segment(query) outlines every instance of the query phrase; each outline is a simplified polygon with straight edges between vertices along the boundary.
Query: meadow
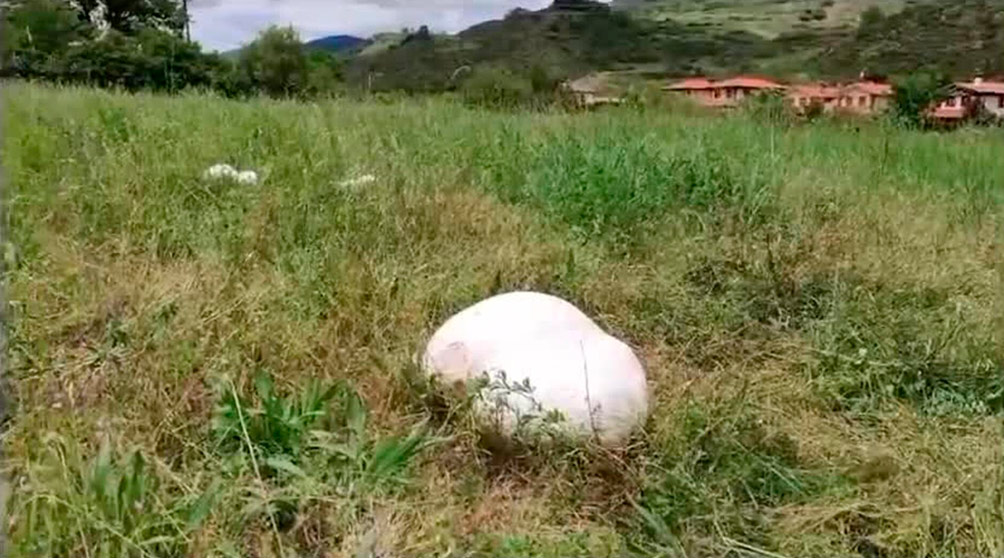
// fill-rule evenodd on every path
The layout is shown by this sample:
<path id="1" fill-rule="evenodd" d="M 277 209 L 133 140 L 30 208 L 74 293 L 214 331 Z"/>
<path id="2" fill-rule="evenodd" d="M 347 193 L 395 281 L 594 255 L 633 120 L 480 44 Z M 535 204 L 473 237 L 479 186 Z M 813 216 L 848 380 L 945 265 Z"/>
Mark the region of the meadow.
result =
<path id="1" fill-rule="evenodd" d="M 489 112 L 438 99 L 237 102 L 195 94 L 170 97 L 8 83 L 3 90 L 4 286 L 7 299 L 6 381 L 13 407 L 2 440 L 10 493 L 5 526 L 10 556 L 94 557 L 467 556 L 1004 557 L 1004 319 L 1000 222 L 1004 188 L 1004 133 L 993 128 L 921 133 L 874 122 L 785 123 L 748 114 L 701 116 L 650 108 L 618 108 L 585 114 Z M 411 357 L 445 317 L 493 293 L 535 289 L 566 297 L 634 347 L 647 366 L 652 415 L 626 452 L 583 446 L 493 448 L 471 424 L 463 398 L 444 399 L 417 380 Z M 204 169 L 220 161 L 261 172 L 257 186 L 202 179 Z M 368 173 L 377 180 L 353 186 L 345 182 Z"/>

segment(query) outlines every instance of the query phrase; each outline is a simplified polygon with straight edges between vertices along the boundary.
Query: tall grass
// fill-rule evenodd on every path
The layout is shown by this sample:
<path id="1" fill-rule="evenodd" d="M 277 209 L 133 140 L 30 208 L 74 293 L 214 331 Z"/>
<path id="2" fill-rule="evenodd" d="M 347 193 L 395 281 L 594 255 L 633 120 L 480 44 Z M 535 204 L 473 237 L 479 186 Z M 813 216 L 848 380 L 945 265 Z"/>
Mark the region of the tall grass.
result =
<path id="1" fill-rule="evenodd" d="M 781 126 L 746 115 L 711 117 L 638 109 L 615 109 L 588 114 L 481 112 L 435 98 L 388 102 L 335 101 L 311 104 L 258 100 L 241 103 L 200 95 L 169 98 L 13 83 L 5 87 L 3 162 L 7 173 L 5 258 L 10 368 L 16 412 L 3 438 L 13 489 L 8 527 L 13 555 L 381 555 L 480 554 L 558 556 L 623 554 L 837 556 L 1000 555 L 1004 550 L 1004 446 L 998 231 L 1004 173 L 1000 130 L 923 133 L 852 121 Z M 653 417 L 628 452 L 613 455 L 589 447 L 511 458 L 491 452 L 455 407 L 436 408 L 404 379 L 416 348 L 446 316 L 490 294 L 521 287 L 565 295 L 635 347 L 648 365 Z M 220 161 L 260 171 L 259 186 L 202 180 L 202 170 Z M 97 467 L 105 469 L 103 488 L 85 482 Z M 348 187 L 348 179 L 374 174 L 373 184 Z M 109 504 L 119 485 L 129 505 Z"/>

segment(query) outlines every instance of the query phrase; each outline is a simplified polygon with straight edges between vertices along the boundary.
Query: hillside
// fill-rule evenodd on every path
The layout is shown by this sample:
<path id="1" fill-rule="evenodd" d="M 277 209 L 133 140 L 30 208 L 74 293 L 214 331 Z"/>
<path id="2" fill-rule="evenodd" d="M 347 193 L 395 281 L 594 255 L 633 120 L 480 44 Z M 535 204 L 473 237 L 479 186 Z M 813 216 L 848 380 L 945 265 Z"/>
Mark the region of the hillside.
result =
<path id="1" fill-rule="evenodd" d="M 820 70 L 827 75 L 846 75 L 864 67 L 877 73 L 898 74 L 920 69 L 927 69 L 944 72 L 957 78 L 966 78 L 976 73 L 997 74 L 1004 72 L 1004 3 L 999 0 L 960 0 L 953 2 L 935 2 L 911 6 L 899 13 L 878 17 L 863 23 L 855 33 L 828 47 L 819 57 Z"/>
<path id="2" fill-rule="evenodd" d="M 538 65 L 554 77 L 567 77 L 599 69 L 626 69 L 651 68 L 657 72 L 688 73 L 713 71 L 717 69 L 752 69 L 751 61 L 771 54 L 769 41 L 754 34 L 736 30 L 705 30 L 669 21 L 654 21 L 635 17 L 623 10 L 614 10 L 604 4 L 583 0 L 563 0 L 539 11 L 513 10 L 504 19 L 483 22 L 454 35 L 413 34 L 400 43 L 375 53 L 359 55 L 350 65 L 349 78 L 357 83 L 371 83 L 374 89 L 438 90 L 449 87 L 455 71 L 466 66 L 483 65 L 501 66 L 521 72 Z"/>
<path id="3" fill-rule="evenodd" d="M 372 42 L 370 40 L 348 35 L 331 35 L 307 42 L 306 46 L 310 48 L 321 49 L 341 53 L 357 51 L 363 49 Z"/>
<path id="4" fill-rule="evenodd" d="M 992 73 L 1004 71 L 1004 2 L 997 0 L 932 1 L 927 3 L 887 1 L 862 20 L 871 3 L 864 0 L 755 0 L 743 3 L 737 0 L 617 0 L 610 5 L 584 0 L 560 0 L 540 11 L 514 10 L 503 19 L 479 23 L 455 35 L 414 34 L 383 39 L 378 47 L 369 46 L 349 64 L 348 80 L 380 90 L 438 91 L 451 87 L 463 68 L 490 65 L 524 72 L 536 65 L 557 79 L 600 70 L 630 70 L 655 76 L 755 72 L 791 79 L 846 78 L 866 69 L 876 73 L 897 74 L 926 68 L 944 71 L 961 78 L 977 72 Z"/>
<path id="5" fill-rule="evenodd" d="M 901 0 L 668 0 L 614 0 L 611 5 L 639 17 L 660 21 L 671 20 L 686 24 L 713 29 L 736 30 L 753 33 L 769 38 L 775 38 L 785 33 L 811 31 L 851 30 L 857 27 L 860 14 L 870 6 L 878 4 L 888 13 L 896 13 L 906 4 Z"/>

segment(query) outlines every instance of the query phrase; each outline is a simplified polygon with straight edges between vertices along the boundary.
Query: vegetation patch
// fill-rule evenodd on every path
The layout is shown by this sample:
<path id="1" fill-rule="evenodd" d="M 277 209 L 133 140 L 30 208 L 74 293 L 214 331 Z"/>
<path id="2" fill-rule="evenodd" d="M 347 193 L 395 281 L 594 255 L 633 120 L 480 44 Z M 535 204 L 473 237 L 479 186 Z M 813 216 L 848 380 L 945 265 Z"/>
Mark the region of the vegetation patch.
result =
<path id="1" fill-rule="evenodd" d="M 339 99 L 308 103 L 261 98 L 240 102 L 197 93 L 168 97 L 11 82 L 6 99 L 2 152 L 6 173 L 4 267 L 12 412 L 1 439 L 10 483 L 8 542 L 12 556 L 124 556 L 623 555 L 632 545 L 643 554 L 827 556 L 997 555 L 1003 547 L 999 288 L 1000 131 L 989 128 L 942 135 L 875 122 L 785 123 L 752 109 L 712 118 L 648 107 L 616 107 L 594 112 L 483 110 L 454 99 Z M 433 330 L 455 312 L 493 294 L 520 289 L 559 293 L 632 346 L 645 363 L 652 407 L 648 423 L 622 452 L 561 442 L 548 447 L 487 437 L 468 419 L 466 392 L 450 400 L 400 378 Z M 258 185 L 211 182 L 201 176 L 220 161 L 260 173 Z"/>
<path id="2" fill-rule="evenodd" d="M 904 290 L 881 286 L 870 288 L 853 288 L 840 292 L 828 317 L 814 327 L 813 337 L 817 346 L 817 357 L 810 369 L 817 385 L 836 406 L 856 412 L 866 412 L 878 408 L 891 401 L 907 402 L 927 414 L 953 416 L 997 414 L 1004 410 L 1004 373 L 992 335 L 980 324 L 969 317 L 965 302 L 951 300 L 947 293 L 933 289 Z"/>

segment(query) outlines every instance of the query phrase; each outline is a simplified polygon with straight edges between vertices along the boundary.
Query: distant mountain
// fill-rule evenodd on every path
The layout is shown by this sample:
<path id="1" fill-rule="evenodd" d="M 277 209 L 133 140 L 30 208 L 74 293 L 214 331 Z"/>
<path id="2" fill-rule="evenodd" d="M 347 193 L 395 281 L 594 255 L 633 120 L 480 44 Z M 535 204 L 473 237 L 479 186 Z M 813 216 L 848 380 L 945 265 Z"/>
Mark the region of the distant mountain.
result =
<path id="1" fill-rule="evenodd" d="M 337 53 L 345 55 L 353 55 L 358 53 L 373 43 L 373 41 L 349 35 L 332 35 L 305 42 L 304 46 L 309 49 L 323 50 Z M 220 53 L 222 57 L 234 60 L 238 59 L 243 47 Z"/>
<path id="2" fill-rule="evenodd" d="M 369 40 L 349 35 L 332 35 L 312 40 L 305 43 L 308 48 L 320 49 L 337 52 L 356 51 L 366 47 L 370 42 Z"/>

